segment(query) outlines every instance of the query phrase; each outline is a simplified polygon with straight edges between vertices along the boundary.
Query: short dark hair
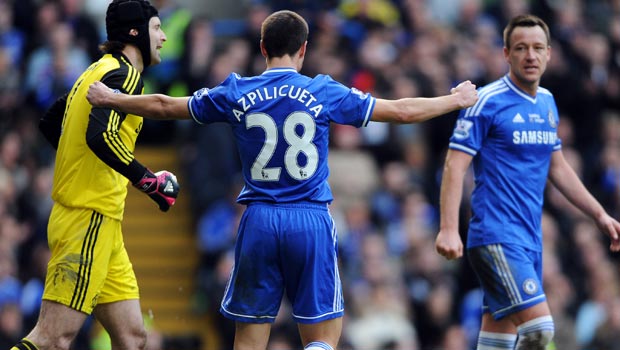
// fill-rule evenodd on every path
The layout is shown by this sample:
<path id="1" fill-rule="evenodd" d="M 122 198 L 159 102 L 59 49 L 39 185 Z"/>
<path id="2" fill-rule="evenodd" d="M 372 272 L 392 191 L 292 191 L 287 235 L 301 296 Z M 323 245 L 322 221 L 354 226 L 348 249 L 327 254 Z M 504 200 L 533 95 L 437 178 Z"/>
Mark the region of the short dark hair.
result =
<path id="1" fill-rule="evenodd" d="M 534 15 L 530 14 L 525 14 L 523 15 L 519 15 L 511 19 L 505 28 L 503 34 L 504 46 L 509 49 L 511 44 L 510 42 L 510 38 L 513 32 L 516 27 L 533 27 L 538 26 L 542 28 L 546 36 L 547 42 L 548 47 L 551 41 L 549 28 L 545 22 L 540 18 Z"/>
<path id="2" fill-rule="evenodd" d="M 266 51 L 268 58 L 275 57 L 281 57 L 285 55 L 291 55 L 295 54 L 307 40 L 309 31 L 307 23 L 303 17 L 293 11 L 285 10 L 274 12 L 263 21 L 261 28 L 261 40 Z"/>
<path id="3" fill-rule="evenodd" d="M 126 44 L 119 41 L 109 41 L 109 40 L 99 45 L 99 50 L 103 53 L 105 54 L 110 53 L 120 53 L 125 48 Z"/>

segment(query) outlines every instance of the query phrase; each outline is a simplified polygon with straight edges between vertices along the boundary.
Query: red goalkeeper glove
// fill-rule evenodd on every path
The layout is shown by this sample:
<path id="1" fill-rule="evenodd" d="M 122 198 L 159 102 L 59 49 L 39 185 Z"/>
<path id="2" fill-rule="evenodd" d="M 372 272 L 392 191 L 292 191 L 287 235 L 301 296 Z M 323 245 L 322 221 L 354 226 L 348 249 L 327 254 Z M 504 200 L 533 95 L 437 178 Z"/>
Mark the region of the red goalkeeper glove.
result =
<path id="1" fill-rule="evenodd" d="M 175 202 L 180 189 L 176 176 L 171 172 L 164 170 L 154 173 L 147 169 L 141 180 L 133 184 L 137 188 L 146 194 L 157 203 L 161 211 L 166 212 Z"/>

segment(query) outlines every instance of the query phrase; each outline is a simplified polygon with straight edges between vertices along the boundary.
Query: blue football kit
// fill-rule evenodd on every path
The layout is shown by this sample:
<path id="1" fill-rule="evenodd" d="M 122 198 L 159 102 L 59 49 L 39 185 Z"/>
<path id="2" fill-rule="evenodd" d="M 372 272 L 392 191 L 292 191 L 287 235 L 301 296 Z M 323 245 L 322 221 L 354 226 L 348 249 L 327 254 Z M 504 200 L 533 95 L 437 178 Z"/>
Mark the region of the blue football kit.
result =
<path id="1" fill-rule="evenodd" d="M 471 199 L 472 216 L 469 223 L 467 245 L 470 263 L 477 274 L 485 293 L 484 305 L 497 319 L 545 300 L 542 284 L 542 234 L 541 223 L 544 193 L 552 152 L 561 150 L 561 141 L 556 133 L 559 120 L 557 108 L 552 94 L 540 86 L 535 97 L 530 96 L 515 85 L 507 75 L 480 89 L 478 103 L 460 112 L 449 146 L 453 150 L 462 151 L 472 156 L 475 184 Z"/>
<path id="2" fill-rule="evenodd" d="M 192 118 L 199 124 L 222 122 L 230 124 L 238 147 L 245 184 L 237 199 L 239 203 L 247 205 L 239 226 L 235 250 L 235 262 L 220 308 L 223 315 L 237 321 L 257 323 L 273 322 L 278 312 L 285 291 L 291 303 L 295 320 L 301 323 L 314 323 L 343 316 L 342 288 L 337 266 L 337 236 L 334 223 L 327 207 L 333 199 L 328 182 L 328 153 L 330 126 L 331 122 L 364 128 L 369 123 L 376 99 L 369 95 L 343 85 L 324 74 L 311 78 L 303 75 L 291 68 L 274 68 L 254 77 L 242 77 L 234 73 L 216 87 L 199 89 L 190 98 L 188 105 Z"/>

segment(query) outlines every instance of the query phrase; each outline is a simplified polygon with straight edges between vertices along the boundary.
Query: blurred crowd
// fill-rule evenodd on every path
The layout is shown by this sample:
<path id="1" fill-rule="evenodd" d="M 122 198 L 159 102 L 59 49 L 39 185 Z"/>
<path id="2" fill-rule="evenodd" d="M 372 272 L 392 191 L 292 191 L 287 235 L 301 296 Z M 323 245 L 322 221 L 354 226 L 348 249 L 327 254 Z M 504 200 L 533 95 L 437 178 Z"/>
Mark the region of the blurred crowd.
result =
<path id="1" fill-rule="evenodd" d="M 213 18 L 173 0 L 151 0 L 158 9 L 168 39 L 162 50 L 163 63 L 144 72 L 148 92 L 162 92 L 177 96 L 186 95 L 203 86 L 213 87 L 233 71 L 243 75 L 260 74 L 266 66 L 258 47 L 261 21 L 274 10 L 289 9 L 300 12 L 311 25 L 307 55 L 302 72 L 307 75 L 328 74 L 340 82 L 383 98 L 444 95 L 458 82 L 468 79 L 481 87 L 508 72 L 502 53 L 502 28 L 513 15 L 531 12 L 548 22 L 552 36 L 552 58 L 541 84 L 554 93 L 562 119 L 558 129 L 565 155 L 589 189 L 616 218 L 620 218 L 620 0 L 275 0 L 233 1 L 230 6 L 244 6 L 246 18 Z M 434 251 L 434 239 L 438 229 L 438 195 L 443 159 L 456 117 L 455 113 L 419 125 L 395 126 L 373 123 L 363 129 L 333 126 L 329 180 L 336 198 L 330 209 L 338 226 L 341 270 L 347 305 L 341 349 L 474 350 L 479 324 L 481 299 L 477 281 L 465 259 L 446 261 Z M 100 55 L 96 46 L 105 39 L 105 1 L 65 0 L 0 0 L 0 348 L 9 348 L 29 330 L 36 319 L 48 255 L 45 230 L 51 204 L 50 193 L 55 153 L 37 132 L 38 118 L 55 99 L 67 91 L 81 72 Z M 553 188 L 547 187 L 544 218 L 544 284 L 556 326 L 554 348 L 565 350 L 620 350 L 616 337 L 620 330 L 620 256 L 608 253 L 608 243 L 596 227 Z M 242 184 L 236 150 L 227 125 L 199 127 L 189 122 L 145 122 L 140 142 L 178 148 L 182 164 L 185 192 L 190 193 L 197 243 L 202 258 L 196 274 L 195 310 L 215 318 L 222 349 L 230 349 L 234 324 L 219 318 L 218 307 L 230 267 L 237 221 L 243 208 L 233 202 Z M 299 343 L 286 301 L 273 329 L 270 350 L 297 348 Z M 461 229 L 465 240 L 470 203 L 467 194 L 462 204 Z M 465 194 L 472 190 L 472 175 L 465 184 Z"/>

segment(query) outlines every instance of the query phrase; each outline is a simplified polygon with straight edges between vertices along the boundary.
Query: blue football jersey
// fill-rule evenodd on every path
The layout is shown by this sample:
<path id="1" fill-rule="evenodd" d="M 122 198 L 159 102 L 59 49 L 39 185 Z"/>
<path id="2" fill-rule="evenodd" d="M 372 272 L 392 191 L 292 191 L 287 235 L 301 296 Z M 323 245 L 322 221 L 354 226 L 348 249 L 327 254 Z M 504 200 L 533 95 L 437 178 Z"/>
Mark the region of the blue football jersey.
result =
<path id="1" fill-rule="evenodd" d="M 561 141 L 556 133 L 559 120 L 557 108 L 552 93 L 539 86 L 536 97 L 532 97 L 517 87 L 507 75 L 480 89 L 478 102 L 460 113 L 448 147 L 473 155 L 475 186 L 471 200 L 472 211 L 467 242 L 468 248 L 497 243 L 517 244 L 538 251 L 542 251 L 542 239 L 541 222 L 544 193 L 552 152 L 561 150 Z"/>
<path id="2" fill-rule="evenodd" d="M 314 78 L 307 77 L 290 68 L 275 68 L 253 77 L 242 77 L 234 73 L 219 85 L 210 89 L 204 88 L 195 92 L 188 102 L 192 118 L 199 124 L 219 122 L 229 123 L 234 133 L 240 156 L 245 184 L 237 200 L 241 203 L 260 201 L 279 203 L 306 201 L 329 203 L 334 199 L 327 181 L 329 174 L 327 157 L 331 122 L 359 127 L 365 126 L 369 123 L 376 99 L 356 89 L 346 87 L 326 75 L 319 75 Z"/>

